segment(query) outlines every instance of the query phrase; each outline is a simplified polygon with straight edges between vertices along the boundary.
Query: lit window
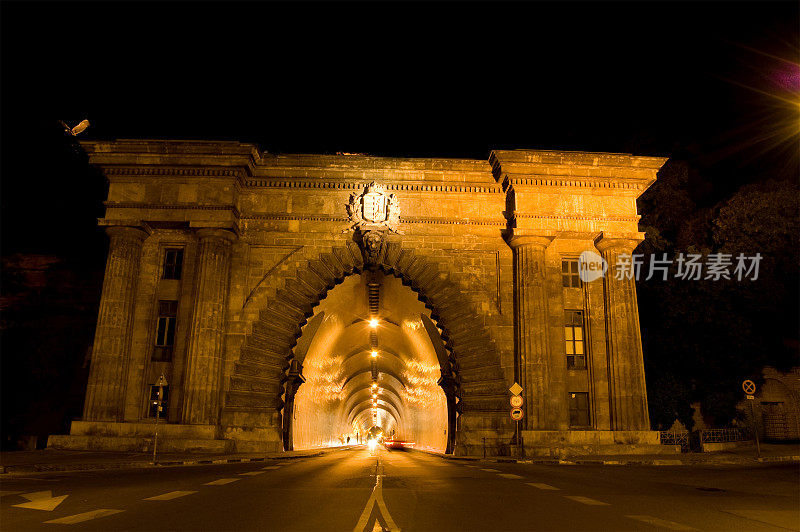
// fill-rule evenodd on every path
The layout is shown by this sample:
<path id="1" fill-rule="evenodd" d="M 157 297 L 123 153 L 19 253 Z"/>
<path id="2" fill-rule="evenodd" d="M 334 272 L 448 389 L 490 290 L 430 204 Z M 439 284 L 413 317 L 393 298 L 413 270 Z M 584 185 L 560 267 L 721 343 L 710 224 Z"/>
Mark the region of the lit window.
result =
<path id="1" fill-rule="evenodd" d="M 578 269 L 579 265 L 577 259 L 564 259 L 562 262 L 562 285 L 566 288 L 581 288 L 581 282 Z"/>
<path id="2" fill-rule="evenodd" d="M 571 369 L 586 369 L 586 356 L 584 336 L 584 327 L 583 312 L 569 310 L 565 312 L 565 324 L 564 328 L 565 340 L 565 350 L 567 358 L 567 367 Z"/>
<path id="3" fill-rule="evenodd" d="M 158 310 L 159 314 L 157 320 L 155 346 L 151 360 L 156 361 L 171 361 L 175 337 L 178 301 L 162 301 L 158 302 Z"/>
<path id="4" fill-rule="evenodd" d="M 569 392 L 569 409 L 570 427 L 590 427 L 588 392 Z"/>
<path id="5" fill-rule="evenodd" d="M 148 412 L 149 417 L 154 418 L 156 417 L 156 413 L 158 406 L 158 396 L 159 386 L 153 384 L 150 388 L 150 396 Z M 159 416 L 162 420 L 167 420 L 169 392 L 169 386 L 162 386 L 163 396 L 161 399 L 161 412 Z"/>
<path id="6" fill-rule="evenodd" d="M 183 249 L 166 249 L 164 257 L 163 272 L 162 279 L 181 279 L 182 271 L 183 253 Z"/>

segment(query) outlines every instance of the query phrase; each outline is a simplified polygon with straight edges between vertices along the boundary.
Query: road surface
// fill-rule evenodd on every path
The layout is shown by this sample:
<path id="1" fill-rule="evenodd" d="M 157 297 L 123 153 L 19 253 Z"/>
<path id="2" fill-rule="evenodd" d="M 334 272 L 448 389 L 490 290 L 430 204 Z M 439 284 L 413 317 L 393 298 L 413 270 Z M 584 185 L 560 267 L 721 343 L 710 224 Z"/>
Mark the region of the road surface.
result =
<path id="1" fill-rule="evenodd" d="M 777 530 L 800 530 L 800 470 L 796 464 L 749 466 L 666 466 L 542 465 L 449 460 L 420 452 L 370 450 L 361 447 L 304 459 L 131 470 L 41 474 L 3 478 L 0 523 L 4 531 L 77 529 L 86 530 L 315 530 L 404 530 Z"/>

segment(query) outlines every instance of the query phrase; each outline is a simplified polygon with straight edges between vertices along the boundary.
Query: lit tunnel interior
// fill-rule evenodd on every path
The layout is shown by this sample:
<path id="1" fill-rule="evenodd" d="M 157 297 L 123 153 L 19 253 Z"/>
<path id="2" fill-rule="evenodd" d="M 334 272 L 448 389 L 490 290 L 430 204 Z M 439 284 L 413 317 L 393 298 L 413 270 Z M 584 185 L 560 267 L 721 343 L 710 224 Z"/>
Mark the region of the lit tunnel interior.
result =
<path id="1" fill-rule="evenodd" d="M 350 277 L 329 291 L 327 296 L 316 308 L 313 316 L 304 327 L 294 351 L 295 358 L 302 367 L 304 382 L 296 392 L 291 413 L 291 439 L 294 449 L 341 445 L 347 442 L 366 441 L 366 434 L 379 431 L 385 436 L 414 442 L 416 447 L 445 451 L 448 439 L 448 400 L 438 383 L 441 375 L 440 365 L 447 353 L 429 311 L 411 288 L 403 285 L 399 278 L 379 272 L 365 272 Z"/>

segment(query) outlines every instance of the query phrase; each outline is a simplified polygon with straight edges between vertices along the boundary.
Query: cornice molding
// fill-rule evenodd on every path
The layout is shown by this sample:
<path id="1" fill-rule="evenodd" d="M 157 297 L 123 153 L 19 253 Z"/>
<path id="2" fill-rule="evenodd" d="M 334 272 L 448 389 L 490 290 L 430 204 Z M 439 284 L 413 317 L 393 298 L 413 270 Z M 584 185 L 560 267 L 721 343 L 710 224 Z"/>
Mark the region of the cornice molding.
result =
<path id="1" fill-rule="evenodd" d="M 350 190 L 362 190 L 369 182 L 353 182 L 310 180 L 279 178 L 267 178 L 263 179 L 249 179 L 244 182 L 244 186 L 252 188 L 304 188 Z M 375 178 L 374 181 L 382 184 L 386 190 L 399 191 L 426 192 L 486 193 L 500 194 L 504 191 L 500 186 L 482 185 L 449 185 L 418 183 L 387 183 Z"/>
<path id="2" fill-rule="evenodd" d="M 152 176 L 187 177 L 228 177 L 239 178 L 242 174 L 242 170 L 238 168 L 198 167 L 178 167 L 130 166 L 118 167 L 103 167 L 104 173 L 108 176 L 124 176 L 129 177 Z"/>
<path id="3" fill-rule="evenodd" d="M 126 208 L 147 210 L 148 209 L 171 210 L 226 210 L 230 211 L 239 219 L 240 213 L 236 207 L 232 205 L 207 205 L 185 204 L 165 204 L 141 202 L 121 202 L 105 201 L 104 205 L 108 208 L 128 209 Z"/>
<path id="4" fill-rule="evenodd" d="M 580 179 L 576 178 L 565 179 L 548 177 L 513 178 L 508 176 L 504 182 L 512 186 L 540 186 L 563 187 L 606 188 L 641 190 L 646 189 L 649 184 L 628 181 L 623 178 Z"/>

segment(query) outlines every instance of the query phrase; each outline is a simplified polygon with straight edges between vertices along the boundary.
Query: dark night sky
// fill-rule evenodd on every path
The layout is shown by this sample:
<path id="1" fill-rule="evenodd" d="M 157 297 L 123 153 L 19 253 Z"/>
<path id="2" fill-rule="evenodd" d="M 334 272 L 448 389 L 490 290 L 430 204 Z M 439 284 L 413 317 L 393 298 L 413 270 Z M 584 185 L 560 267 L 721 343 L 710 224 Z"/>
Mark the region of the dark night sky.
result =
<path id="1" fill-rule="evenodd" d="M 84 139 L 149 138 L 236 140 L 256 143 L 270 152 L 329 153 L 339 151 L 398 156 L 486 158 L 491 148 L 541 148 L 627 152 L 689 159 L 727 189 L 777 171 L 796 171 L 795 143 L 755 142 L 794 112 L 763 92 L 786 94 L 786 83 L 797 85 L 797 3 L 702 3 L 366 4 L 179 3 L 163 4 L 2 2 L 2 123 L 3 207 L 5 222 L 29 212 L 29 195 L 49 195 L 51 202 L 84 201 L 88 191 L 56 182 L 70 173 L 47 155 L 58 141 L 57 119 L 73 124 L 87 117 L 92 123 Z M 3 223 L 5 251 L 14 251 L 19 233 L 14 222 Z M 795 63 L 772 59 L 768 53 Z"/>
<path id="2" fill-rule="evenodd" d="M 487 158 L 491 148 L 536 148 L 621 152 L 665 156 L 690 161 L 724 194 L 745 183 L 778 174 L 795 177 L 797 145 L 774 133 L 788 124 L 796 130 L 797 108 L 778 100 L 798 88 L 798 8 L 796 3 L 604 3 L 416 4 L 132 3 L 2 3 L 2 196 L 4 253 L 62 245 L 65 237 L 42 229 L 72 212 L 90 213 L 91 222 L 104 192 L 65 157 L 58 119 L 74 124 L 86 117 L 93 123 L 81 139 L 166 138 L 246 141 L 272 152 L 330 153 L 339 151 L 391 156 Z M 33 195 L 41 206 L 35 219 L 30 216 Z"/>

